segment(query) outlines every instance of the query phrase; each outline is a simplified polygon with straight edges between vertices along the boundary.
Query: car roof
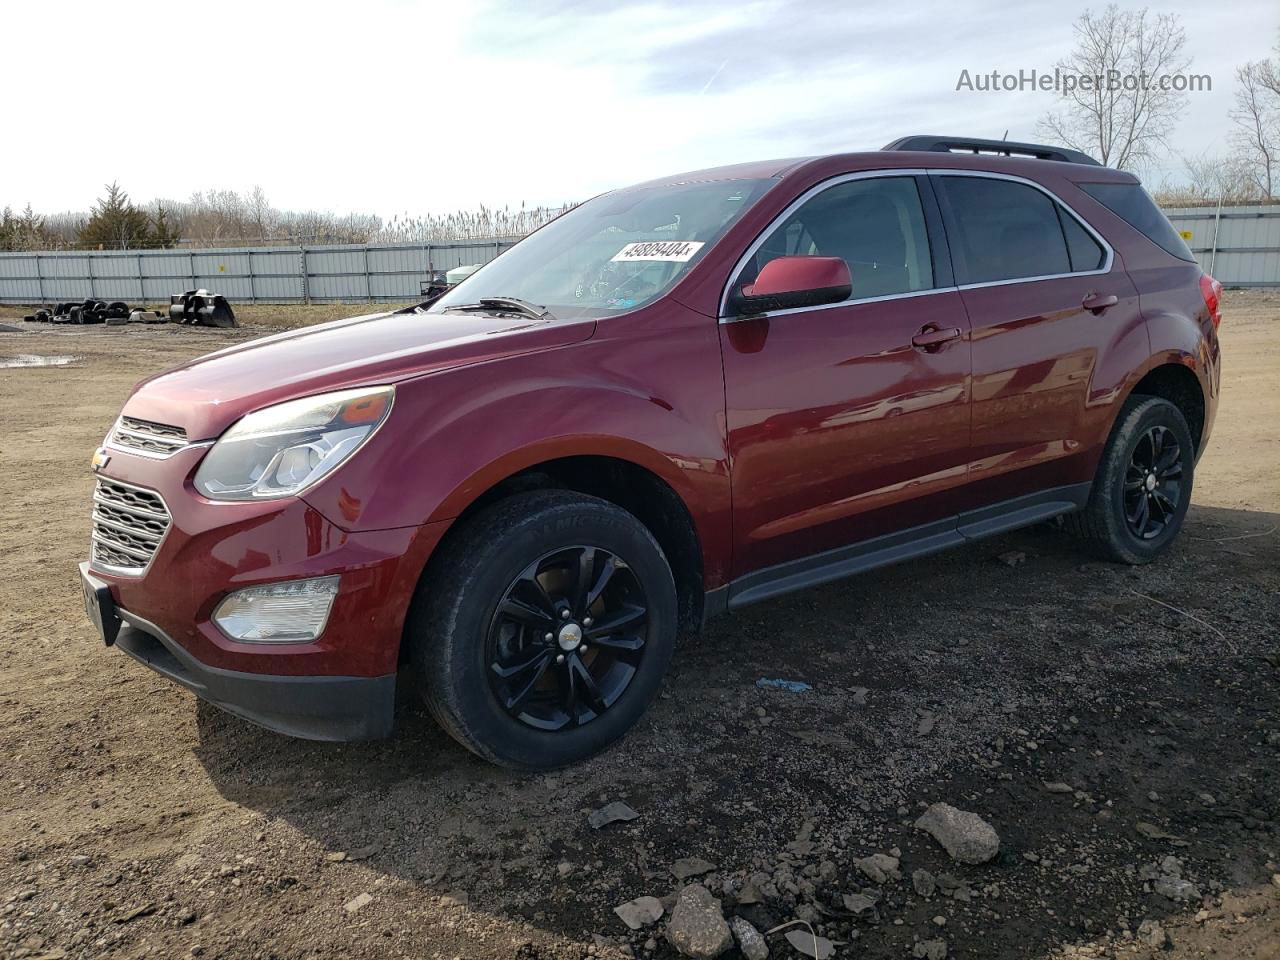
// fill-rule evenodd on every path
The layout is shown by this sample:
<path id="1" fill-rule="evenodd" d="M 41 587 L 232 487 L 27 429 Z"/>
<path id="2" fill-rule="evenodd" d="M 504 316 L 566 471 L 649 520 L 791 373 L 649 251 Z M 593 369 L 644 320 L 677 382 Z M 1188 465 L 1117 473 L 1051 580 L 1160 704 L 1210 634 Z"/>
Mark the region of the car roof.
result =
<path id="1" fill-rule="evenodd" d="M 1011 157 L 992 154 L 930 151 L 878 150 L 748 162 L 709 168 L 658 178 L 634 186 L 639 187 L 667 186 L 691 182 L 740 179 L 779 179 L 790 176 L 801 178 L 880 169 L 964 169 L 1005 174 L 1033 179 L 1048 172 L 1074 182 L 1139 182 L 1132 174 L 1103 166 L 1024 157 Z"/>

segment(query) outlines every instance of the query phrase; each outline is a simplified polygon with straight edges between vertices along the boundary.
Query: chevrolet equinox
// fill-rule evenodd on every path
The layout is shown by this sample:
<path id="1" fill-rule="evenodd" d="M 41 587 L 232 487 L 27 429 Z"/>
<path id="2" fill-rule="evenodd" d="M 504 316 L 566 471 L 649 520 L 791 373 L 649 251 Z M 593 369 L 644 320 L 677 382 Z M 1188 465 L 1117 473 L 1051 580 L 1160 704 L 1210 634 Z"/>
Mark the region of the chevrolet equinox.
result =
<path id="1" fill-rule="evenodd" d="M 957 138 L 910 137 L 873 152 L 724 166 L 599 195 L 557 218 L 436 299 L 414 307 L 327 323 L 232 346 L 147 379 L 135 388 L 95 458 L 91 557 L 80 569 L 87 612 L 104 640 L 222 708 L 280 733 L 341 741 L 389 734 L 398 677 L 415 685 L 443 729 L 480 756 L 512 768 L 543 769 L 576 762 L 620 738 L 656 696 L 679 632 L 753 602 L 1055 517 L 1106 558 L 1141 565 L 1166 552 L 1182 525 L 1219 396 L 1219 284 L 1207 275 L 1134 177 L 1062 148 Z"/>

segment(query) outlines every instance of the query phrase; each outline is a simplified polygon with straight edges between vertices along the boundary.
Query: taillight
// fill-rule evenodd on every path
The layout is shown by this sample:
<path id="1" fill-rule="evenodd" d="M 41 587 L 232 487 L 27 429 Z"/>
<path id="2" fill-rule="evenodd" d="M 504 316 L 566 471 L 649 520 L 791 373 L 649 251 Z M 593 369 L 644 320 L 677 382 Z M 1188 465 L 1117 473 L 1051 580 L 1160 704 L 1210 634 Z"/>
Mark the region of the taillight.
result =
<path id="1" fill-rule="evenodd" d="M 1221 283 L 1208 274 L 1202 274 L 1199 281 L 1202 294 L 1208 313 L 1216 329 L 1222 320 L 1220 306 L 1223 287 Z"/>

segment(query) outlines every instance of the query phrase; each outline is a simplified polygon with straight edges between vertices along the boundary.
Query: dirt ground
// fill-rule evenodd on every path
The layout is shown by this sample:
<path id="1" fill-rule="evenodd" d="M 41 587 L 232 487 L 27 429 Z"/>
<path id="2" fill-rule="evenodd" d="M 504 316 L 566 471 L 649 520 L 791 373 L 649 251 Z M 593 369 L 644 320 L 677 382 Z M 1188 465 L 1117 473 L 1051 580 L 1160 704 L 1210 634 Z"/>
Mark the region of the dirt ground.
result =
<path id="1" fill-rule="evenodd" d="M 837 958 L 1280 957 L 1280 295 L 1229 293 L 1225 303 L 1225 395 L 1182 540 L 1162 562 L 1136 570 L 1090 560 L 1072 540 L 1044 526 L 753 607 L 684 642 L 659 703 L 620 745 L 590 762 L 552 775 L 518 776 L 481 763 L 438 731 L 411 698 L 404 698 L 394 739 L 374 744 L 334 745 L 287 740 L 217 712 L 94 638 L 81 610 L 75 564 L 87 554 L 90 459 L 133 381 L 246 335 L 368 308 L 242 308 L 245 330 L 32 327 L 0 307 L 0 356 L 74 357 L 62 366 L 0 369 L 0 757 L 0 955 L 10 957 L 419 958 L 675 957 L 659 923 L 631 933 L 612 908 L 643 894 L 669 900 L 681 887 L 670 866 L 689 856 L 714 864 L 698 878 L 734 913 L 764 929 L 801 917 L 838 944 Z M 1000 855 L 983 867 L 958 864 L 912 823 L 935 800 L 980 813 L 1001 835 Z M 901 877 L 875 883 L 854 862 L 876 852 L 899 857 Z M 620 799 L 640 817 L 592 830 L 587 813 Z M 756 687 L 760 677 L 806 681 L 807 693 Z M 774 957 L 799 956 L 780 932 L 768 938 Z M 938 889 L 923 896 L 912 876 L 928 870 Z M 1016 567 L 997 560 L 1013 550 L 1026 555 Z"/>

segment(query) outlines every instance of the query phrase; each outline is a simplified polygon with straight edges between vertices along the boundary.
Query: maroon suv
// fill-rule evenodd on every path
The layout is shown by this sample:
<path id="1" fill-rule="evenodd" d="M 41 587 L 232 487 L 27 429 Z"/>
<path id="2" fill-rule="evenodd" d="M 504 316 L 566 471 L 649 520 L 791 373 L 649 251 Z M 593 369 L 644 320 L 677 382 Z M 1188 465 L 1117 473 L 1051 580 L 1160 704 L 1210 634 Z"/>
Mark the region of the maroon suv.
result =
<path id="1" fill-rule="evenodd" d="M 1134 179 L 1066 149 L 917 136 L 874 152 L 739 165 L 687 174 L 608 193 L 572 209 L 428 305 L 291 331 L 220 351 L 142 382 L 96 455 L 91 561 L 81 566 L 87 609 L 106 640 L 222 708 L 282 733 L 321 739 L 375 738 L 391 731 L 397 677 L 412 678 L 443 728 L 482 757 L 516 768 L 548 768 L 582 759 L 622 736 L 656 695 L 678 634 L 725 610 L 1065 514 L 1068 527 L 1117 562 L 1147 563 L 1171 546 L 1188 508 L 1195 464 L 1210 434 L 1219 388 L 1219 289 Z"/>

